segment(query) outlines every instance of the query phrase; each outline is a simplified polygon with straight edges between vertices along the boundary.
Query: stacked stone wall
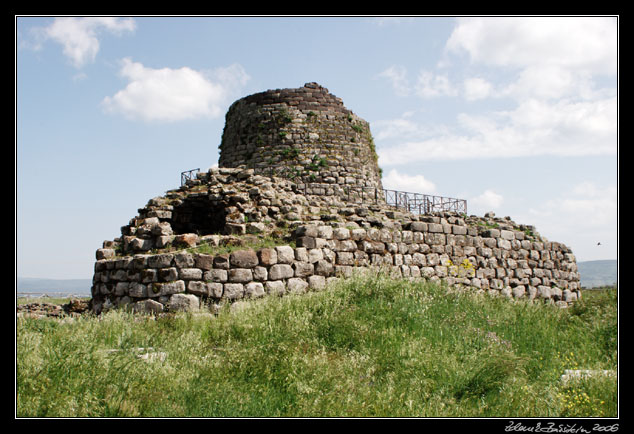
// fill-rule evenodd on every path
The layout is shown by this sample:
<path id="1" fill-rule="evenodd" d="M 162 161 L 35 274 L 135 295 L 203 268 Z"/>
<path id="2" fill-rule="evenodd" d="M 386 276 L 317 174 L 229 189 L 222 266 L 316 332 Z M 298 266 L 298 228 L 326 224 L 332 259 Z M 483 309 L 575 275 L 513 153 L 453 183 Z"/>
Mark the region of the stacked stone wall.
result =
<path id="1" fill-rule="evenodd" d="M 139 310 L 156 312 L 213 306 L 242 299 L 319 290 L 335 279 L 351 276 L 355 271 L 381 270 L 393 276 L 411 279 L 427 279 L 511 298 L 541 300 L 566 305 L 580 297 L 579 278 L 575 257 L 567 246 L 541 238 L 534 227 L 514 223 L 509 217 L 477 216 L 453 213 L 413 214 L 388 206 L 378 193 L 383 189 L 368 124 L 344 107 L 341 100 L 313 82 L 301 88 L 266 91 L 236 101 L 228 111 L 221 145 L 220 166 L 198 174 L 179 188 L 152 199 L 121 230 L 121 236 L 105 243 L 97 250 L 92 290 L 93 308 L 97 313 L 114 306 L 130 305 Z"/>
<path id="2" fill-rule="evenodd" d="M 309 83 L 299 89 L 276 89 L 248 96 L 235 102 L 228 110 L 220 148 L 219 166 L 224 167 L 242 167 L 254 169 L 256 173 L 271 176 L 279 176 L 299 182 L 306 182 L 345 186 L 381 188 L 381 176 L 369 124 L 346 108 L 341 100 L 316 83 Z"/>
<path id="3" fill-rule="evenodd" d="M 423 216 L 422 221 L 411 221 L 402 230 L 324 225 L 300 225 L 294 230 L 292 244 L 259 249 L 245 248 L 229 253 L 214 254 L 198 253 L 194 250 L 184 250 L 154 254 L 144 254 L 115 258 L 100 248 L 102 258 L 96 261 L 93 290 L 93 302 L 96 310 L 130 303 L 138 308 L 150 306 L 157 311 L 178 309 L 185 302 L 188 307 L 198 307 L 202 304 L 214 305 L 272 294 L 298 293 L 322 289 L 333 279 L 350 276 L 357 270 L 382 270 L 396 277 L 442 281 L 451 286 L 461 286 L 511 298 L 541 299 L 565 305 L 580 297 L 579 279 L 574 254 L 562 243 L 528 240 L 524 231 L 499 229 L 468 225 L 462 217 Z"/>

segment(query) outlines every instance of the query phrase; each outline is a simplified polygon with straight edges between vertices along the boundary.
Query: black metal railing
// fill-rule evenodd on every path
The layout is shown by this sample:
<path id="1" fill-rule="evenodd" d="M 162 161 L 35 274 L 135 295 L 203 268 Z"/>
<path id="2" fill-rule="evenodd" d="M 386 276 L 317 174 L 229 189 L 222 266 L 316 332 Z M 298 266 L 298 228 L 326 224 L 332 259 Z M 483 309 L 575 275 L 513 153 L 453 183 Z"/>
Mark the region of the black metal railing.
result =
<path id="1" fill-rule="evenodd" d="M 307 195 L 329 195 L 326 191 L 332 191 L 332 194 L 343 198 L 346 202 L 353 203 L 372 203 L 377 204 L 381 203 L 416 214 L 428 214 L 436 212 L 444 212 L 467 213 L 467 201 L 463 199 L 409 192 L 378 188 L 374 187 L 366 187 L 316 183 L 306 183 L 298 185 L 297 191 L 300 191 Z"/>
<path id="2" fill-rule="evenodd" d="M 444 212 L 467 213 L 467 201 L 463 199 L 423 194 L 419 193 L 405 192 L 393 190 L 383 189 L 386 204 L 397 208 L 404 209 L 415 214 L 429 214 L 435 212 Z"/>
<path id="3" fill-rule="evenodd" d="M 184 186 L 187 182 L 188 180 L 192 180 L 194 177 L 196 173 L 200 171 L 200 168 L 195 168 L 197 169 L 192 169 L 187 171 L 181 172 L 181 186 Z"/>
<path id="4" fill-rule="evenodd" d="M 350 203 L 365 203 L 384 204 L 416 214 L 428 214 L 436 212 L 444 212 L 467 213 L 467 201 L 463 199 L 394 190 L 372 187 L 365 187 L 324 183 L 297 183 L 294 190 L 307 195 L 316 195 L 320 196 L 335 195 Z M 196 173 L 200 171 L 200 168 L 181 172 L 181 186 L 185 185 L 188 181 L 194 179 Z"/>

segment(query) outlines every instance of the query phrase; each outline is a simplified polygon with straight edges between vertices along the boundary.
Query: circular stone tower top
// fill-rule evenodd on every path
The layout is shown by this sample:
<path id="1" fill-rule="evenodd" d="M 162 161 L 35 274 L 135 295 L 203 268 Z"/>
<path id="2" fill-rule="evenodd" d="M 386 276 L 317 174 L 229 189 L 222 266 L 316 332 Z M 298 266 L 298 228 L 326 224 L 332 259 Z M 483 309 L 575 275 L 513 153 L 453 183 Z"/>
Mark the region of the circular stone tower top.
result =
<path id="1" fill-rule="evenodd" d="M 344 106 L 341 99 L 329 93 L 327 89 L 315 83 L 307 83 L 302 88 L 270 90 L 245 97 L 233 103 L 228 110 L 220 148 L 219 167 L 245 166 L 262 175 L 283 177 L 303 183 L 335 184 L 344 187 L 382 189 L 381 176 L 376 153 L 368 122 L 360 118 Z"/>

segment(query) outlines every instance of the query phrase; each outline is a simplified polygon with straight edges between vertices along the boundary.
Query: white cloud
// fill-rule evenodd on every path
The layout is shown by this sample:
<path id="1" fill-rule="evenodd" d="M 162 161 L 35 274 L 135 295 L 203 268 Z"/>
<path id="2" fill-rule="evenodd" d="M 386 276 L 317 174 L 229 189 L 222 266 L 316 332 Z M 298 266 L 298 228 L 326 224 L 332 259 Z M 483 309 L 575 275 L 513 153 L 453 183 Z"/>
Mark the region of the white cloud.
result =
<path id="1" fill-rule="evenodd" d="M 396 169 L 392 169 L 388 174 L 382 177 L 382 183 L 384 188 L 394 190 L 418 193 L 430 194 L 436 192 L 436 187 L 434 183 L 428 180 L 422 175 L 410 175 L 399 173 Z"/>
<path id="2" fill-rule="evenodd" d="M 456 96 L 458 93 L 457 89 L 451 84 L 448 77 L 444 75 L 435 74 L 425 70 L 421 70 L 419 74 L 415 88 L 415 94 L 423 98 L 430 98 L 442 96 Z"/>
<path id="3" fill-rule="evenodd" d="M 504 200 L 503 196 L 497 193 L 490 189 L 487 189 L 481 194 L 477 196 L 470 199 L 469 204 L 485 212 L 498 209 L 502 204 Z"/>
<path id="4" fill-rule="evenodd" d="M 459 93 L 458 89 L 451 83 L 447 75 L 441 74 L 437 74 L 427 70 L 421 69 L 413 85 L 410 84 L 407 68 L 401 65 L 392 65 L 378 75 L 378 77 L 385 78 L 390 82 L 396 95 L 401 97 L 414 95 L 425 99 L 446 96 L 457 96 Z"/>
<path id="5" fill-rule="evenodd" d="M 380 77 L 387 78 L 391 83 L 394 90 L 397 96 L 406 96 L 410 94 L 410 89 L 409 84 L 407 78 L 407 71 L 405 67 L 398 65 L 394 65 L 377 75 Z"/>
<path id="6" fill-rule="evenodd" d="M 136 26 L 135 21 L 130 18 L 104 17 L 86 17 L 82 18 L 74 17 L 59 17 L 54 20 L 52 24 L 42 29 L 38 33 L 45 39 L 51 39 L 59 43 L 63 46 L 63 52 L 71 61 L 75 67 L 80 68 L 89 62 L 94 61 L 99 50 L 100 44 L 97 34 L 102 31 L 106 31 L 113 34 L 119 35 L 125 32 L 134 31 Z"/>
<path id="7" fill-rule="evenodd" d="M 481 78 L 469 78 L 464 80 L 464 96 L 468 101 L 472 101 L 486 98 L 492 94 L 493 88 L 492 84 L 486 80 Z"/>
<path id="8" fill-rule="evenodd" d="M 153 69 L 125 57 L 122 61 L 120 75 L 130 81 L 128 85 L 111 97 L 105 97 L 101 104 L 107 113 L 119 113 L 130 119 L 140 119 L 146 121 L 178 121 L 188 119 L 217 117 L 222 114 L 223 106 L 231 94 L 245 84 L 249 77 L 240 65 L 233 65 L 205 73 L 186 67 L 175 69 L 167 68 Z"/>
<path id="9" fill-rule="evenodd" d="M 528 66 L 545 65 L 576 69 L 594 73 L 616 74 L 617 60 L 617 20 L 612 17 L 469 17 L 457 19 L 457 25 L 445 46 L 451 52 L 467 52 L 473 62 L 496 66 L 524 68 Z"/>
<path id="10" fill-rule="evenodd" d="M 378 150 L 382 165 L 393 165 L 427 161 L 536 156 L 585 156 L 617 154 L 617 105 L 616 96 L 605 100 L 573 102 L 565 100 L 551 102 L 531 99 L 519 104 L 515 109 L 480 115 L 458 114 L 457 124 L 453 129 L 437 127 L 436 135 L 416 140 L 410 132 L 423 132 L 425 128 L 411 120 L 401 124 L 408 126 L 398 145 L 388 146 L 379 144 Z M 395 139 L 398 129 L 393 127 L 384 132 L 380 129 L 376 139 Z"/>
<path id="11" fill-rule="evenodd" d="M 532 222 L 543 236 L 566 243 L 572 248 L 578 260 L 612 259 L 617 257 L 618 253 L 617 243 L 618 239 L 617 227 L 618 205 L 617 187 L 613 185 L 600 186 L 590 180 L 576 185 L 572 189 L 529 209 L 527 215 L 522 218 Z"/>

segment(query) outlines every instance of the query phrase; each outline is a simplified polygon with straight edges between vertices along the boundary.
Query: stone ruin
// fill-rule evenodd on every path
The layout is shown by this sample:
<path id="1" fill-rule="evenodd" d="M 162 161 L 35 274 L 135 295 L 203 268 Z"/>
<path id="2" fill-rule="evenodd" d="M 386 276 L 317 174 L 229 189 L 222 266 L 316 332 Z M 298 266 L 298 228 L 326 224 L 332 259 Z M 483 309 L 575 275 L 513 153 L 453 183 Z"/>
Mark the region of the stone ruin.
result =
<path id="1" fill-rule="evenodd" d="M 530 226 L 516 224 L 509 217 L 499 218 L 490 213 L 482 217 L 466 215 L 466 201 L 441 201 L 441 207 L 410 207 L 407 201 L 388 201 L 389 191 L 383 190 L 377 156 L 368 123 L 346 108 L 342 101 L 314 82 L 301 88 L 269 90 L 242 98 L 229 107 L 221 140 L 219 166 L 206 171 L 184 172 L 181 186 L 151 200 L 121 230 L 121 236 L 105 243 L 97 250 L 92 289 L 92 307 L 95 314 L 114 307 L 127 306 L 138 312 L 159 312 L 208 308 L 215 311 L 223 304 L 248 298 L 321 290 L 336 279 L 348 277 L 358 270 L 381 269 L 399 278 L 440 280 L 448 284 L 512 298 L 538 299 L 564 306 L 581 296 L 575 255 L 563 244 L 545 240 Z M 437 203 L 431 198 L 425 197 L 426 204 Z M 464 204 L 464 208 L 454 208 L 455 203 Z"/>

